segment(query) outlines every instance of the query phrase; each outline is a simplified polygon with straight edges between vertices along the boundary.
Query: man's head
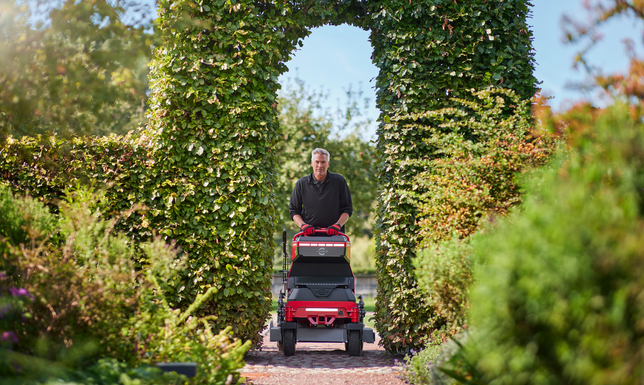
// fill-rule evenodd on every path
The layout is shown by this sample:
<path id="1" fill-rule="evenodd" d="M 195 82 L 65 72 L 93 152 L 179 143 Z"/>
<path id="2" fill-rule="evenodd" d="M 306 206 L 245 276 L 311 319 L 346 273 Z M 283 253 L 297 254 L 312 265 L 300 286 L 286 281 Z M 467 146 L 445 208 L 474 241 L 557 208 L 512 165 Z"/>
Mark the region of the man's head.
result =
<path id="1" fill-rule="evenodd" d="M 326 177 L 328 166 L 329 168 L 330 155 L 328 151 L 321 148 L 317 148 L 312 151 L 311 165 L 312 165 L 314 175 L 316 179 L 322 181 Z"/>

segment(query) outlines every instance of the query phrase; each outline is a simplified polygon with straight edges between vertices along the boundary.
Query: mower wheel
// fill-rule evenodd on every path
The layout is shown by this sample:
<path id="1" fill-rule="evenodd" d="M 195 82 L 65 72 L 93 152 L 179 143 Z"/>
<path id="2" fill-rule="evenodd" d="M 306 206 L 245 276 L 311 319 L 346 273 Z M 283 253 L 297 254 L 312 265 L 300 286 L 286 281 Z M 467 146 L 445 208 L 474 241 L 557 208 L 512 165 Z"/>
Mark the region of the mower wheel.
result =
<path id="1" fill-rule="evenodd" d="M 284 331 L 284 338 L 283 349 L 285 356 L 294 356 L 295 352 L 295 330 L 291 329 L 287 329 L 285 330 Z"/>
<path id="2" fill-rule="evenodd" d="M 349 333 L 348 343 L 348 347 L 349 355 L 352 356 L 360 356 L 361 352 L 360 330 L 350 330 Z"/>

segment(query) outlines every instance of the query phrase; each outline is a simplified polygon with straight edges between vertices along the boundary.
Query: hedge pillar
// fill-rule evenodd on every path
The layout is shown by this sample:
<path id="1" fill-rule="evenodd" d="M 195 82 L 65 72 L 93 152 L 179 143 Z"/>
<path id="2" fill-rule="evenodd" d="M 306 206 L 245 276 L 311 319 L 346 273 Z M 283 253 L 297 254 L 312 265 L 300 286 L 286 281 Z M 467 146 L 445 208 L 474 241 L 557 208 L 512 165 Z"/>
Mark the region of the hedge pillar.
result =
<path id="1" fill-rule="evenodd" d="M 531 98 L 535 91 L 535 80 L 533 76 L 533 53 L 530 41 L 531 34 L 526 23 L 529 1 L 475 1 L 429 0 L 422 1 L 389 0 L 370 4 L 373 19 L 371 39 L 374 50 L 374 63 L 381 69 L 377 81 L 377 103 L 382 112 L 378 131 L 379 177 L 380 196 L 378 200 L 376 234 L 379 289 L 376 308 L 376 326 L 387 351 L 399 353 L 421 348 L 431 335 L 435 315 L 418 289 L 412 264 L 419 238 L 417 199 L 421 192 L 413 179 L 423 170 L 417 161 L 441 157 L 441 137 L 448 133 L 437 127 L 430 127 L 430 122 L 417 117 L 421 114 L 454 106 L 453 97 L 472 98 L 471 92 L 493 87 L 514 89 L 524 100 Z M 462 136 L 473 134 L 463 131 Z"/>
<path id="2" fill-rule="evenodd" d="M 274 191 L 277 169 L 275 145 L 280 133 L 277 121 L 276 97 L 278 76 L 287 68 L 283 65 L 302 30 L 290 21 L 290 14 L 283 6 L 253 1 L 161 1 L 157 24 L 165 40 L 151 64 L 151 105 L 149 134 L 156 147 L 154 155 L 156 166 L 150 178 L 152 189 L 150 203 L 155 224 L 162 235 L 175 240 L 188 257 L 186 274 L 169 300 L 183 307 L 213 285 L 219 289 L 215 297 L 200 314 L 216 314 L 215 326 L 221 329 L 231 324 L 237 337 L 258 342 L 271 302 L 270 283 L 272 267 L 274 225 L 276 221 Z"/>

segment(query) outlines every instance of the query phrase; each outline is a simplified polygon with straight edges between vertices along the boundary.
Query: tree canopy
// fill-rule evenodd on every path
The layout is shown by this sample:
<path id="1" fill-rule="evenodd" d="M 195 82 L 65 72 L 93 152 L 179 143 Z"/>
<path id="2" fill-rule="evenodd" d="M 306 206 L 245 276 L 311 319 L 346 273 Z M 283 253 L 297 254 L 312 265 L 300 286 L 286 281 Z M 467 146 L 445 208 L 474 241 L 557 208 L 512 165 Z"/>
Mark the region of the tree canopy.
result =
<path id="1" fill-rule="evenodd" d="M 17 136 L 54 132 L 60 135 L 122 133 L 134 128 L 143 122 L 146 107 L 147 65 L 155 36 L 150 33 L 149 6 L 139 2 L 98 0 L 79 1 L 67 0 L 56 2 L 40 0 L 28 3 L 9 0 L 0 13 L 0 139 L 10 134 Z"/>

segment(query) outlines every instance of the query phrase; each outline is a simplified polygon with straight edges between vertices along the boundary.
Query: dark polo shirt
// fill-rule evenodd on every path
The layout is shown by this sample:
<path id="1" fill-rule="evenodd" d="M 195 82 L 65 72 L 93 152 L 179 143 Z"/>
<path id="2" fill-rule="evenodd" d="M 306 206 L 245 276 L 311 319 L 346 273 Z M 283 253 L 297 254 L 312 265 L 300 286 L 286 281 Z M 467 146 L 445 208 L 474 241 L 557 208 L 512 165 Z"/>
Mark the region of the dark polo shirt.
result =
<path id="1" fill-rule="evenodd" d="M 352 214 L 352 202 L 350 192 L 347 183 L 343 176 L 336 174 L 327 171 L 327 175 L 324 181 L 320 182 L 314 177 L 313 173 L 307 176 L 301 178 L 297 181 L 290 200 L 289 209 L 291 219 L 296 215 L 300 215 L 304 222 L 315 227 L 328 227 L 336 223 L 342 213 Z"/>

